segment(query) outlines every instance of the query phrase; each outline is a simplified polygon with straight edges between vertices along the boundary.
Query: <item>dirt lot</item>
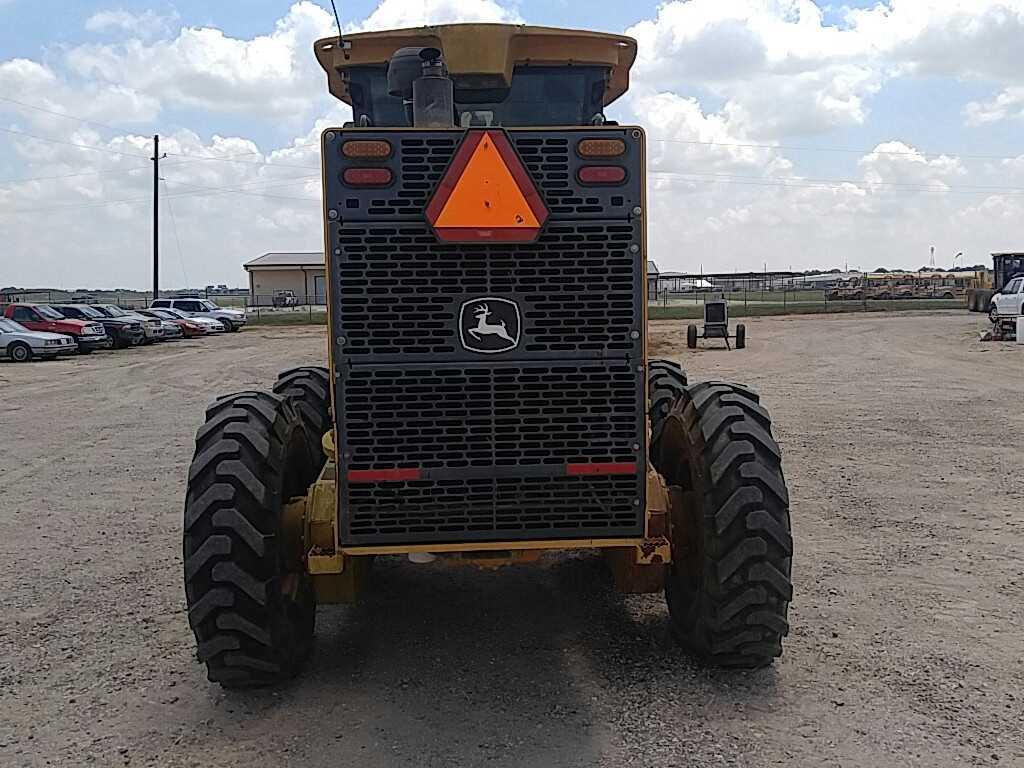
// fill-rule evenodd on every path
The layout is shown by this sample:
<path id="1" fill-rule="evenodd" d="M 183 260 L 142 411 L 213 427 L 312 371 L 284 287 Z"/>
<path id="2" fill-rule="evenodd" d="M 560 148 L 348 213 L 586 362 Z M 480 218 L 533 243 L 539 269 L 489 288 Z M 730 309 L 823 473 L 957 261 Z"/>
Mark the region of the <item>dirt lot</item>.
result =
<path id="1" fill-rule="evenodd" d="M 750 321 L 746 352 L 686 351 L 682 323 L 655 323 L 652 353 L 681 358 L 694 378 L 735 378 L 759 388 L 775 417 L 791 490 L 796 552 L 790 638 L 776 667 L 749 674 L 698 669 L 670 641 L 661 597 L 622 598 L 611 590 L 600 560 L 592 554 L 554 558 L 543 568 L 481 573 L 424 568 L 396 560 L 382 562 L 371 597 L 360 607 L 320 610 L 315 656 L 302 679 L 279 691 L 228 695 L 206 681 L 188 629 L 181 584 L 180 529 L 185 473 L 204 405 L 219 393 L 269 385 L 278 369 L 321 359 L 325 339 L 320 329 L 257 329 L 204 342 L 30 365 L 0 364 L 0 499 L 0 765 L 7 766 L 507 766 L 867 766 L 1024 765 L 1024 411 L 1024 347 L 977 343 L 978 316 L 932 315 L 801 317 Z"/>

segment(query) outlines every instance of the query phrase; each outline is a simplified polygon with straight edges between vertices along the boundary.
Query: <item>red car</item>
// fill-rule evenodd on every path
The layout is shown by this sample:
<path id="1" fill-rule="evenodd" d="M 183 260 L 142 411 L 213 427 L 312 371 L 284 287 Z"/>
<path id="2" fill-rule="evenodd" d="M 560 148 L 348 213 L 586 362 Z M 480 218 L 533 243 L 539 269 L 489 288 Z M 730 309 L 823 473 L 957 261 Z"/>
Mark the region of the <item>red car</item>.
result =
<path id="1" fill-rule="evenodd" d="M 30 330 L 64 334 L 74 337 L 77 344 L 79 354 L 88 354 L 97 349 L 109 348 L 112 344 L 102 324 L 98 322 L 66 318 L 60 313 L 45 304 L 27 304 L 17 303 L 8 305 L 4 311 L 5 317 L 14 320 Z"/>
<path id="2" fill-rule="evenodd" d="M 207 329 L 202 325 L 190 319 L 180 317 L 171 312 L 157 308 L 153 309 L 135 310 L 136 313 L 178 325 L 181 329 L 185 338 L 189 339 L 206 335 Z"/>

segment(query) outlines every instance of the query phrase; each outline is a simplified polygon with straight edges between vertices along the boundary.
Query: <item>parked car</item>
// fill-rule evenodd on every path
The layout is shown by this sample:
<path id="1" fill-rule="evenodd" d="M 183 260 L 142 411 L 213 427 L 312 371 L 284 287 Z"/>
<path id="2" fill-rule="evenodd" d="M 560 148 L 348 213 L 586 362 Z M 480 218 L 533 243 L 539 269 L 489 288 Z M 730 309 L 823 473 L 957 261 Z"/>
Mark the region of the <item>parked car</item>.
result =
<path id="1" fill-rule="evenodd" d="M 0 357 L 6 357 L 16 362 L 28 362 L 35 357 L 54 358 L 62 354 L 74 354 L 77 350 L 77 345 L 70 335 L 28 330 L 17 322 L 0 316 Z"/>
<path id="2" fill-rule="evenodd" d="M 5 317 L 13 320 L 29 330 L 69 335 L 76 341 L 78 354 L 86 355 L 97 349 L 109 348 L 112 344 L 102 324 L 98 322 L 64 318 L 62 314 L 44 304 L 18 304 L 9 304 L 3 313 Z"/>
<path id="3" fill-rule="evenodd" d="M 108 317 L 91 306 L 82 304 L 60 304 L 50 306 L 67 318 L 98 322 L 102 323 L 107 334 L 111 339 L 114 348 L 121 349 L 138 345 L 142 340 L 144 333 L 142 322 L 131 318 L 116 318 Z"/>
<path id="4" fill-rule="evenodd" d="M 170 298 L 166 299 L 157 299 L 150 304 L 150 309 L 161 308 L 168 308 L 181 310 L 190 316 L 207 317 L 220 321 L 228 331 L 238 331 L 246 324 L 247 318 L 244 311 L 220 307 L 208 299 L 190 298 Z"/>
<path id="5" fill-rule="evenodd" d="M 276 290 L 272 297 L 272 303 L 273 307 L 278 308 L 295 307 L 298 303 L 297 299 L 293 291 L 289 290 Z"/>
<path id="6" fill-rule="evenodd" d="M 184 333 L 179 325 L 166 319 L 145 314 L 141 311 L 130 310 L 129 314 L 145 322 L 156 320 L 160 325 L 160 329 L 162 336 L 162 340 L 167 341 L 180 340 L 184 338 Z"/>
<path id="7" fill-rule="evenodd" d="M 115 305 L 107 304 L 92 305 L 97 310 L 109 318 L 132 319 L 143 324 L 143 337 L 139 342 L 143 344 L 150 344 L 162 340 L 164 336 L 161 321 L 153 318 L 148 318 L 126 311 Z"/>
<path id="8" fill-rule="evenodd" d="M 1024 276 L 1017 276 L 1012 279 L 997 293 L 993 297 L 991 302 L 990 317 L 993 323 L 1004 323 L 1008 324 L 1019 316 L 1024 316 Z"/>
<path id="9" fill-rule="evenodd" d="M 159 319 L 165 323 L 165 329 L 169 323 L 179 328 L 183 337 L 189 339 L 206 335 L 208 331 L 207 327 L 198 322 L 201 318 L 184 318 L 173 314 L 171 310 L 157 309 L 138 310 L 137 314 L 152 318 Z M 217 327 L 222 332 L 224 327 L 217 321 L 208 321 Z"/>
<path id="10" fill-rule="evenodd" d="M 208 334 L 212 334 L 223 333 L 227 331 L 223 323 L 218 320 L 201 316 L 192 316 L 181 310 L 170 308 L 165 309 L 153 309 L 148 311 L 168 313 L 174 316 L 200 325 L 205 328 Z"/>

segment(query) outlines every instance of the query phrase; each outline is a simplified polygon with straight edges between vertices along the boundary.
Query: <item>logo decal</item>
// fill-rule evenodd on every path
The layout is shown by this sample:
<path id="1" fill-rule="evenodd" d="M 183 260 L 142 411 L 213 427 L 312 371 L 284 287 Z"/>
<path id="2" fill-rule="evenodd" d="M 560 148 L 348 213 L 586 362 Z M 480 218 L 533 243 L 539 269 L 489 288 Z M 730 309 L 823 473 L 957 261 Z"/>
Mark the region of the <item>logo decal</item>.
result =
<path id="1" fill-rule="evenodd" d="M 461 343 L 466 350 L 483 354 L 493 354 L 505 352 L 515 349 L 520 342 L 521 322 L 519 307 L 513 300 L 494 297 L 482 297 L 462 303 L 459 318 Z"/>

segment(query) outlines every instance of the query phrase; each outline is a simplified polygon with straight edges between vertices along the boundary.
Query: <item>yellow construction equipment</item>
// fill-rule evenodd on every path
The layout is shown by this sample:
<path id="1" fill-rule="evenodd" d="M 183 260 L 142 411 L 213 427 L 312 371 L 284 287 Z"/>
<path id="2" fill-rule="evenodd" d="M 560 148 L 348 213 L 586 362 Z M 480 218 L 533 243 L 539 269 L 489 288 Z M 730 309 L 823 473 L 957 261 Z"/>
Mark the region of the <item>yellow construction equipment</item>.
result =
<path id="1" fill-rule="evenodd" d="M 646 358 L 646 138 L 642 127 L 617 125 L 604 109 L 626 91 L 637 45 L 625 36 L 508 25 L 467 24 L 349 35 L 317 41 L 314 50 L 334 95 L 352 107 L 352 121 L 322 133 L 324 225 L 329 324 L 328 366 L 286 370 L 270 392 L 241 392 L 215 401 L 198 433 L 185 506 L 184 560 L 189 619 L 211 679 L 228 686 L 271 684 L 294 674 L 311 648 L 317 603 L 355 600 L 368 584 L 375 556 L 404 555 L 419 563 L 488 567 L 531 564 L 548 552 L 583 548 L 603 551 L 620 590 L 665 593 L 674 633 L 699 659 L 714 665 L 758 667 L 780 655 L 791 593 L 789 501 L 769 416 L 751 389 L 723 382 L 690 383 L 678 362 Z"/>

